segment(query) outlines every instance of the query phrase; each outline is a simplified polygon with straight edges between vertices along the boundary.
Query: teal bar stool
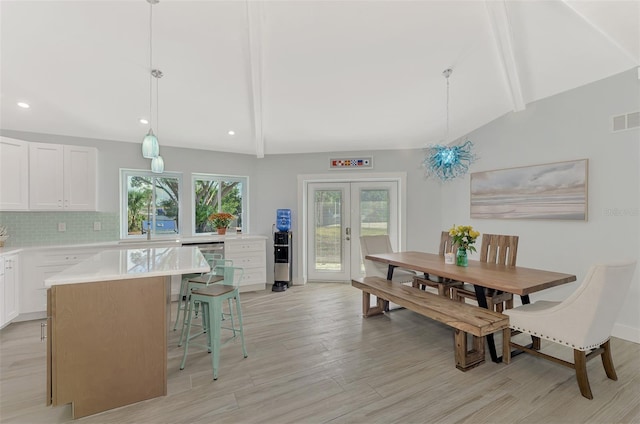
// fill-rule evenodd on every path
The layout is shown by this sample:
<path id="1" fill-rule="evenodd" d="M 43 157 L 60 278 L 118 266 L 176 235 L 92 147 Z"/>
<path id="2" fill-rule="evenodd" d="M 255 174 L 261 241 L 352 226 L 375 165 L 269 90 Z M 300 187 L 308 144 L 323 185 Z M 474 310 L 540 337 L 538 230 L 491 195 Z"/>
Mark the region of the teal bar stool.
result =
<path id="1" fill-rule="evenodd" d="M 182 316 L 183 327 L 186 314 L 186 311 L 188 303 L 188 299 L 187 284 L 189 280 L 206 275 L 206 273 L 195 273 L 193 274 L 186 274 L 182 275 L 181 284 L 179 293 L 177 310 L 176 315 L 176 319 L 174 324 L 173 331 L 176 331 L 181 317 Z M 209 264 L 212 270 L 214 266 L 213 261 L 223 259 L 223 255 L 219 254 L 203 253 L 203 255 Z"/>
<path id="2" fill-rule="evenodd" d="M 229 259 L 214 258 L 210 261 L 211 271 L 187 280 L 185 292 L 186 294 L 186 304 L 183 310 L 182 329 L 179 341 L 178 346 L 182 346 L 186 332 L 186 328 L 188 312 L 188 308 L 190 293 L 194 290 L 206 287 L 212 284 L 216 284 L 222 282 L 224 279 L 224 271 L 225 267 L 233 267 L 233 261 Z M 194 318 L 197 318 L 199 314 L 199 303 L 194 304 Z M 207 323 L 203 321 L 203 326 Z"/>
<path id="3" fill-rule="evenodd" d="M 217 381 L 218 375 L 220 347 L 239 336 L 241 341 L 243 356 L 248 356 L 245 346 L 239 290 L 239 284 L 243 276 L 243 269 L 236 267 L 218 267 L 223 269 L 223 280 L 221 284 L 214 284 L 192 291 L 190 295 L 186 331 L 186 337 L 182 362 L 180 367 L 181 371 L 185 366 L 189 347 L 194 339 L 200 336 L 205 336 L 206 344 L 201 346 L 207 349 L 212 355 L 213 378 Z M 230 319 L 230 326 L 223 325 L 223 305 L 230 299 L 235 299 L 235 314 L 237 320 Z M 203 325 L 202 330 L 192 334 L 192 321 L 196 304 L 200 304 L 202 308 Z M 228 330 L 232 333 L 226 340 L 222 341 L 222 330 Z M 233 306 L 229 312 L 233 318 L 234 314 Z"/>

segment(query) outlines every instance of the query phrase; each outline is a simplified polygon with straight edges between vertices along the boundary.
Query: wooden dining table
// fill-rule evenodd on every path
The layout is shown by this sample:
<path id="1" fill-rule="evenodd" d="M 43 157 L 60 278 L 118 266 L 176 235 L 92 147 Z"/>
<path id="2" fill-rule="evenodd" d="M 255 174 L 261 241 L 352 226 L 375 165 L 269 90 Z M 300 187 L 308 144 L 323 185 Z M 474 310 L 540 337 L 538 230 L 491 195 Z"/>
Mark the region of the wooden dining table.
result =
<path id="1" fill-rule="evenodd" d="M 438 276 L 468 283 L 474 286 L 479 307 L 487 308 L 485 289 L 493 289 L 519 295 L 523 304 L 530 303 L 529 294 L 577 280 L 575 275 L 518 266 L 509 266 L 472 260 L 468 260 L 468 266 L 464 267 L 445 263 L 443 255 L 412 251 L 374 254 L 367 255 L 365 259 L 388 264 L 387 279 L 391 281 L 395 267 L 399 267 L 424 273 Z M 494 362 L 500 362 L 501 358 L 497 356 L 493 335 L 486 335 L 491 357 Z"/>

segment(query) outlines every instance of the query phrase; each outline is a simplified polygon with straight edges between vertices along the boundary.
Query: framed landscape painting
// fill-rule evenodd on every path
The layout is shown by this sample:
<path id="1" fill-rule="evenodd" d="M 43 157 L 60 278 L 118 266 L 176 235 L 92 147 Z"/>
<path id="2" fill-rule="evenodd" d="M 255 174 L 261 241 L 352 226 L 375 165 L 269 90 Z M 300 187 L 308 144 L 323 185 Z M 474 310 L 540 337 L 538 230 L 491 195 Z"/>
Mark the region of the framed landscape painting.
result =
<path id="1" fill-rule="evenodd" d="M 579 160 L 473 173 L 471 175 L 471 218 L 506 219 L 546 219 L 569 220 L 587 220 L 588 207 L 587 202 L 588 159 Z"/>

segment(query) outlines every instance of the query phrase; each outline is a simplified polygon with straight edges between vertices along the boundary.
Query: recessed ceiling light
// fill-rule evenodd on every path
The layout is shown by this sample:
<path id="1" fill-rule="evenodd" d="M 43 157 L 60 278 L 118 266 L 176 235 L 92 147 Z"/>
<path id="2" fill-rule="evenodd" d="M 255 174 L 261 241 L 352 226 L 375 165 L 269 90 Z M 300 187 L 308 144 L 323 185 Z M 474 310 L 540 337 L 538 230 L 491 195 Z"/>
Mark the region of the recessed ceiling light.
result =
<path id="1" fill-rule="evenodd" d="M 235 131 L 231 130 L 229 130 L 228 133 L 228 135 L 232 135 L 231 136 L 235 135 Z"/>
<path id="2" fill-rule="evenodd" d="M 30 105 L 28 103 L 22 102 L 18 102 L 17 105 L 22 108 L 26 109 L 30 108 Z"/>
<path id="3" fill-rule="evenodd" d="M 138 120 L 140 121 L 139 122 L 142 124 L 146 124 L 145 125 L 149 123 L 150 122 L 146 119 L 142 118 Z"/>

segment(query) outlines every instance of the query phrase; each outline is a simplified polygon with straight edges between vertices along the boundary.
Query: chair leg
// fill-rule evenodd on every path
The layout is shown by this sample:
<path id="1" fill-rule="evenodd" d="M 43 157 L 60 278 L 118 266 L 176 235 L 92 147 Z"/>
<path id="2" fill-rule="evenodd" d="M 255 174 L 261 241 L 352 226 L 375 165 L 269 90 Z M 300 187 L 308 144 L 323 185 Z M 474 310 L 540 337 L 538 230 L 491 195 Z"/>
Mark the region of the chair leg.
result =
<path id="1" fill-rule="evenodd" d="M 505 303 L 505 309 L 513 309 L 514 305 L 513 300 L 513 296 L 512 298 L 507 300 Z"/>
<path id="2" fill-rule="evenodd" d="M 577 380 L 582 396 L 589 399 L 593 399 L 593 397 L 588 379 L 586 367 L 587 362 L 586 353 L 580 350 L 574 349 L 574 360 L 576 376 Z"/>
<path id="3" fill-rule="evenodd" d="M 234 320 L 233 307 L 232 302 L 232 298 L 228 298 L 228 303 L 229 315 L 231 323 L 231 329 L 233 333 L 233 337 L 236 337 L 237 332 Z M 226 320 L 223 312 L 222 315 L 222 320 Z"/>
<path id="4" fill-rule="evenodd" d="M 221 299 L 217 298 L 213 300 L 214 305 L 213 310 L 209 314 L 209 327 L 211 335 L 212 358 L 213 378 L 216 381 L 218 377 L 219 359 L 221 343 L 220 341 L 222 304 Z"/>
<path id="5" fill-rule="evenodd" d="M 610 344 L 610 340 L 608 340 L 601 346 L 604 350 L 601 356 L 602 361 L 606 374 L 608 378 L 613 380 L 617 380 L 617 376 L 612 359 Z"/>
<path id="6" fill-rule="evenodd" d="M 177 308 L 175 324 L 174 323 L 173 331 L 176 331 L 180 317 L 181 313 L 180 312 L 186 310 L 186 304 L 188 300 L 186 293 L 187 280 L 183 278 L 181 281 L 181 284 L 179 294 L 178 304 Z M 184 324 L 184 315 L 183 313 L 183 326 Z"/>
<path id="7" fill-rule="evenodd" d="M 242 314 L 241 310 L 239 294 L 236 297 L 236 312 L 238 320 L 239 330 L 241 339 L 242 347 L 244 358 L 247 358 L 248 356 L 245 345 L 244 334 L 242 319 Z"/>
<path id="8" fill-rule="evenodd" d="M 187 299 L 187 304 L 184 311 L 184 316 L 182 328 L 181 333 L 178 344 L 178 348 L 183 345 L 185 334 L 186 334 L 188 340 L 191 322 L 191 306 L 192 308 L 190 297 L 190 295 Z"/>
<path id="9" fill-rule="evenodd" d="M 186 326 L 186 343 L 184 347 L 183 358 L 180 367 L 181 370 L 183 370 L 185 366 L 187 357 L 190 334 L 192 320 L 192 316 L 191 311 L 192 303 L 190 300 L 187 308 L 189 312 L 187 319 Z M 183 326 L 183 329 L 180 342 L 178 346 L 181 346 L 182 342 L 182 337 L 184 334 L 185 329 Z"/>

